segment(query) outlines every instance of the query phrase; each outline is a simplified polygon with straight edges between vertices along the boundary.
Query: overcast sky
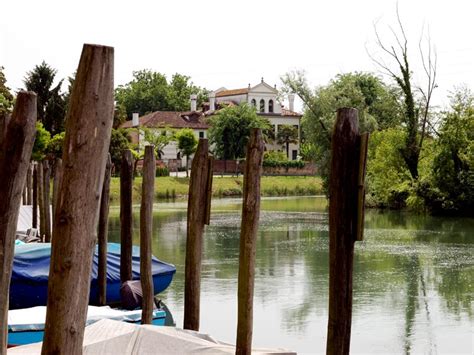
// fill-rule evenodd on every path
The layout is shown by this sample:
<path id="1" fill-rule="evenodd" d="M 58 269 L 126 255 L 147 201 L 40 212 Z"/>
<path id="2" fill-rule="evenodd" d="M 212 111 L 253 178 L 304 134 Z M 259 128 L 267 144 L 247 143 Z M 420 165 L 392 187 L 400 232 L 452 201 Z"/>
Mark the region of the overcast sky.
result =
<path id="1" fill-rule="evenodd" d="M 190 76 L 195 84 L 212 90 L 220 87 L 239 88 L 257 84 L 262 76 L 268 84 L 280 86 L 280 76 L 288 71 L 298 69 L 305 70 L 311 86 L 324 85 L 337 74 L 353 71 L 366 71 L 377 72 L 378 68 L 367 55 L 366 49 L 375 50 L 373 24 L 377 21 L 383 38 L 389 43 L 394 43 L 387 26 L 396 27 L 396 1 L 389 0 L 273 1 L 260 0 L 222 1 L 201 0 L 187 1 L 172 0 L 166 1 L 106 1 L 102 0 L 62 1 L 45 0 L 39 1 L 6 0 L 1 3 L 2 13 L 0 23 L 0 66 L 4 66 L 8 85 L 15 90 L 22 87 L 25 73 L 44 60 L 58 71 L 57 78 L 63 78 L 72 74 L 77 67 L 83 43 L 105 44 L 115 47 L 115 85 L 124 84 L 132 79 L 132 71 L 146 68 L 164 73 L 169 77 L 176 72 Z M 438 55 L 438 89 L 435 98 L 436 103 L 445 105 L 448 92 L 455 86 L 464 83 L 474 90 L 474 0 L 430 1 L 426 0 L 399 0 L 399 8 L 410 45 L 409 54 L 417 82 L 423 84 L 418 52 L 418 43 L 423 27 L 429 30 Z"/>

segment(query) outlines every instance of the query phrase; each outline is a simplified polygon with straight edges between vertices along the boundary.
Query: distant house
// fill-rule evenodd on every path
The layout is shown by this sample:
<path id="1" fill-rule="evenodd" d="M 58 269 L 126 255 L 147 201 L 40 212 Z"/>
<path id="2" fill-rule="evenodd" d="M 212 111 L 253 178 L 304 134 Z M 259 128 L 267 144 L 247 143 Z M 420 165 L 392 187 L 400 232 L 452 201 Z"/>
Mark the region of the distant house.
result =
<path id="1" fill-rule="evenodd" d="M 294 95 L 289 95 L 289 109 L 284 108 L 277 100 L 278 91 L 274 88 L 264 82 L 262 77 L 262 82 L 255 86 L 242 89 L 229 90 L 222 88 L 210 93 L 209 98 L 209 103 L 206 103 L 200 111 L 197 110 L 197 96 L 192 94 L 190 99 L 191 103 L 190 111 L 181 112 L 177 111 L 158 111 L 139 117 L 134 113 L 134 119 L 122 124 L 121 128 L 144 127 L 161 130 L 170 129 L 175 130 L 185 128 L 189 128 L 194 131 L 196 138 L 208 138 L 208 122 L 207 117 L 216 113 L 220 107 L 231 104 L 237 105 L 243 102 L 245 102 L 256 107 L 258 115 L 263 116 L 268 119 L 273 127 L 276 136 L 278 131 L 278 127 L 282 125 L 293 125 L 300 133 L 300 122 L 302 115 L 298 113 L 294 112 Z M 181 158 L 177 146 L 176 142 L 172 142 L 164 148 L 162 159 L 166 162 Z M 290 144 L 290 159 L 296 160 L 299 153 L 299 142 L 295 144 Z M 275 143 L 266 144 L 266 150 L 283 150 L 282 146 Z M 132 134 L 132 140 L 136 143 L 144 139 L 136 134 Z"/>

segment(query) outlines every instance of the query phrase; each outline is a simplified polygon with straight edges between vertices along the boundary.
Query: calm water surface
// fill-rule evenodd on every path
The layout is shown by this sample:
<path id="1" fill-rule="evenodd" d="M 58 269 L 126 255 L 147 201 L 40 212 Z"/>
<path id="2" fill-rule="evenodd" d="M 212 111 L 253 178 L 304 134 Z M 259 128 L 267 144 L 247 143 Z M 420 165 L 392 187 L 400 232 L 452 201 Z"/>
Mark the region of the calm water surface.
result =
<path id="1" fill-rule="evenodd" d="M 354 293 L 351 353 L 473 353 L 474 299 L 474 219 L 439 218 L 396 212 L 383 212 L 370 210 L 366 212 L 365 229 L 365 241 L 356 243 L 354 281 Z M 262 200 L 262 212 L 257 248 L 254 312 L 254 346 L 287 348 L 303 353 L 325 353 L 328 304 L 328 221 L 325 199 L 314 197 L 294 198 L 271 198 Z M 201 294 L 201 330 L 221 340 L 235 343 L 237 304 L 237 284 L 241 201 L 237 199 L 214 200 L 211 224 L 205 232 Z M 155 204 L 153 252 L 160 259 L 177 265 L 177 272 L 173 283 L 161 296 L 171 310 L 179 327 L 183 324 L 185 239 L 186 235 L 186 203 Z M 118 209 L 112 209 L 110 223 L 111 240 L 119 241 Z M 138 244 L 138 209 L 136 217 L 134 243 Z"/>

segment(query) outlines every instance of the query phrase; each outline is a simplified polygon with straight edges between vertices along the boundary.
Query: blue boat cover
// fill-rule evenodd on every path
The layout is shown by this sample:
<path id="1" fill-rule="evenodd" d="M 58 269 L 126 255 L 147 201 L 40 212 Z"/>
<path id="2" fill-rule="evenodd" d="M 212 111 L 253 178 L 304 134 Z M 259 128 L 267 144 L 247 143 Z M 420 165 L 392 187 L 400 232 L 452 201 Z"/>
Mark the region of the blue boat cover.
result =
<path id="1" fill-rule="evenodd" d="M 47 291 L 51 250 L 51 243 L 30 243 L 15 246 L 15 252 L 10 289 L 10 309 L 23 308 L 46 305 Z M 108 243 L 107 262 L 107 303 L 115 303 L 120 302 L 120 244 L 114 243 Z M 153 256 L 152 261 L 152 271 L 155 295 L 168 287 L 176 270 L 175 266 L 161 261 Z M 93 260 L 91 277 L 90 304 L 98 303 L 98 286 L 97 282 L 98 268 L 98 248 L 96 247 Z M 140 268 L 139 247 L 134 246 L 132 254 L 132 278 L 137 281 L 140 277 Z"/>

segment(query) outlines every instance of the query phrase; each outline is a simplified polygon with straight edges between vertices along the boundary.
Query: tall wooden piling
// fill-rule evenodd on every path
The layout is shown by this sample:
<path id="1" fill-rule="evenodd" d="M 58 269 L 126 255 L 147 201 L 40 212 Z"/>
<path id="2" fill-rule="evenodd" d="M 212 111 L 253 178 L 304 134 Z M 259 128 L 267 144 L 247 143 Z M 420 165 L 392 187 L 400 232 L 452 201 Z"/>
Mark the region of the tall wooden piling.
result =
<path id="1" fill-rule="evenodd" d="M 142 289 L 142 324 L 151 324 L 152 322 L 154 299 L 152 269 L 152 237 L 153 215 L 154 187 L 156 166 L 156 162 L 154 150 L 154 146 L 150 145 L 145 147 L 145 151 L 143 163 L 142 198 L 140 212 L 140 277 Z"/>
<path id="2" fill-rule="evenodd" d="M 212 185 L 212 157 L 209 157 L 209 147 L 207 139 L 200 139 L 192 164 L 188 200 L 187 225 L 186 257 L 185 264 L 185 280 L 184 321 L 183 328 L 198 331 L 200 320 L 200 289 L 201 267 L 204 224 L 209 224 L 209 219 Z"/>
<path id="3" fill-rule="evenodd" d="M 40 221 L 39 230 L 39 234 L 41 241 L 44 241 L 45 232 L 46 224 L 45 219 L 44 196 L 44 171 L 42 162 L 37 162 L 37 192 L 39 216 L 39 223 Z"/>
<path id="4" fill-rule="evenodd" d="M 54 219 L 56 208 L 57 208 L 60 182 L 62 170 L 62 159 L 60 158 L 56 158 L 54 165 L 54 169 L 53 188 L 52 201 L 52 205 L 53 225 L 54 223 Z"/>
<path id="5" fill-rule="evenodd" d="M 38 228 L 38 170 L 37 165 L 35 162 L 33 165 L 32 187 L 32 228 Z"/>
<path id="6" fill-rule="evenodd" d="M 331 167 L 329 191 L 330 195 L 329 206 L 329 234 L 330 238 L 329 253 L 330 272 L 329 289 L 329 311 L 327 345 L 327 354 L 349 354 L 350 346 L 352 307 L 352 285 L 354 244 L 358 237 L 358 219 L 359 213 L 358 206 L 364 206 L 358 202 L 360 178 L 359 174 L 360 154 L 360 141 L 358 117 L 358 110 L 349 108 L 338 109 L 331 142 Z M 365 172 L 365 166 L 361 167 Z"/>
<path id="7" fill-rule="evenodd" d="M 27 200 L 26 204 L 28 205 L 32 205 L 32 171 L 33 171 L 32 167 L 32 163 L 31 162 L 28 166 L 27 176 L 26 178 L 27 196 Z"/>
<path id="8" fill-rule="evenodd" d="M 63 170 L 53 231 L 51 263 L 49 276 L 46 321 L 42 354 L 82 354 L 82 345 L 88 305 L 93 254 L 95 249 L 99 206 L 113 119 L 114 104 L 113 93 L 113 48 L 86 44 L 83 49 L 71 95 L 70 103 L 66 121 L 66 132 L 63 155 Z"/>
<path id="9" fill-rule="evenodd" d="M 42 162 L 43 168 L 43 188 L 44 220 L 45 224 L 44 233 L 44 242 L 51 242 L 51 219 L 50 196 L 50 181 L 51 171 L 49 161 L 45 160 Z"/>
<path id="10" fill-rule="evenodd" d="M 120 267 L 120 275 L 122 283 L 132 279 L 132 251 L 133 239 L 132 200 L 133 174 L 133 160 L 131 150 L 124 150 L 122 156 L 120 174 L 120 236 L 121 244 Z"/>
<path id="11" fill-rule="evenodd" d="M 17 97 L 12 117 L 0 136 L 0 192 L 0 309 L 0 320 L 1 324 L 0 339 L 0 355 L 6 354 L 8 322 L 9 291 L 14 251 L 14 246 L 19 210 L 21 202 L 22 192 L 30 160 L 35 134 L 35 126 L 37 111 L 36 94 L 31 92 L 20 92 Z"/>
<path id="12" fill-rule="evenodd" d="M 255 268 L 256 241 L 258 229 L 260 210 L 260 184 L 263 159 L 264 145 L 261 130 L 253 128 L 247 148 L 243 187 L 243 194 L 242 217 L 240 239 L 239 272 L 238 277 L 238 316 L 236 350 L 236 354 L 251 354 L 253 326 L 253 300 L 254 290 Z"/>
<path id="13" fill-rule="evenodd" d="M 103 187 L 101 196 L 99 216 L 98 237 L 98 279 L 99 301 L 99 305 L 106 305 L 106 287 L 107 279 L 106 275 L 107 271 L 107 253 L 108 231 L 109 200 L 110 190 L 110 186 L 112 163 L 110 154 L 108 154 L 104 177 Z"/>

